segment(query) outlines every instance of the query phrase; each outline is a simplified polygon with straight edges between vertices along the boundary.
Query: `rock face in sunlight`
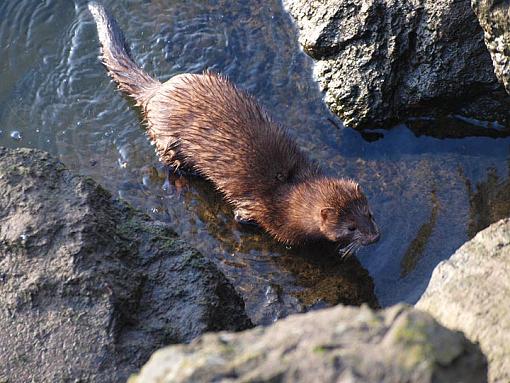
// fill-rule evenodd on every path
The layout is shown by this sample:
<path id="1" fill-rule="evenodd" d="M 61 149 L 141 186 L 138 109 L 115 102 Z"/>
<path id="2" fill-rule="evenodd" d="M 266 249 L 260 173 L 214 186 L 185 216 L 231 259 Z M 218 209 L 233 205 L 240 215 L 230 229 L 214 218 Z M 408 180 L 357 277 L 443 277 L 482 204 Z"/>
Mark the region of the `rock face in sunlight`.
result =
<path id="1" fill-rule="evenodd" d="M 168 347 L 155 353 L 137 376 L 132 377 L 129 383 L 184 382 L 206 382 L 217 381 L 240 382 L 392 382 L 486 382 L 486 362 L 478 347 L 470 342 L 459 332 L 453 332 L 441 326 L 429 315 L 403 305 L 399 305 L 376 313 L 365 306 L 358 308 L 341 306 L 305 314 L 291 316 L 268 327 L 251 330 L 235 334 L 229 333 L 207 334 L 198 338 L 189 345 L 181 345 Z"/>
<path id="2" fill-rule="evenodd" d="M 112 382 L 122 381 L 143 364 L 155 349 L 170 344 L 189 341 L 206 331 L 226 330 L 237 331 L 251 326 L 244 312 L 244 304 L 232 287 L 211 262 L 178 239 L 174 233 L 123 203 L 113 200 L 110 194 L 89 178 L 75 176 L 59 162 L 43 152 L 29 149 L 11 150 L 0 148 L 0 329 L 0 381 L 67 381 Z"/>
<path id="3" fill-rule="evenodd" d="M 479 233 L 470 241 L 465 244 L 448 260 L 438 265 L 433 274 L 429 286 L 416 306 L 431 313 L 445 326 L 463 331 L 473 341 L 479 343 L 489 362 L 489 381 L 494 382 L 510 382 L 510 218 L 497 222 Z"/>
<path id="4" fill-rule="evenodd" d="M 506 2 L 491 0 L 472 0 L 471 4 L 484 31 L 485 42 L 491 55 L 496 75 L 501 82 L 505 87 L 506 91 L 510 94 L 510 52 L 509 48 L 510 44 L 510 4 Z"/>
<path id="5" fill-rule="evenodd" d="M 483 120 L 507 121 L 510 98 L 499 84 L 493 72 L 490 56 L 484 44 L 482 31 L 468 1 L 444 0 L 409 1 L 397 0 L 332 0 L 326 1 L 284 0 L 284 4 L 297 23 L 299 30 L 299 40 L 305 51 L 316 60 L 314 72 L 325 94 L 325 100 L 332 111 L 341 117 L 348 126 L 359 129 L 386 126 L 410 116 L 437 113 L 455 113 Z"/>

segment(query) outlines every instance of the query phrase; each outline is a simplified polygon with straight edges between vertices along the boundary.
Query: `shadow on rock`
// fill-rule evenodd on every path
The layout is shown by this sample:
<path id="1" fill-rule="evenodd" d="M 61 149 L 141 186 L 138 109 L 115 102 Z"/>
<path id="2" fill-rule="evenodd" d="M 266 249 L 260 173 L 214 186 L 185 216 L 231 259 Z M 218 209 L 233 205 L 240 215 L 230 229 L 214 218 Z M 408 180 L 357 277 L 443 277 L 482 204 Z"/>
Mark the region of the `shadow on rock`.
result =
<path id="1" fill-rule="evenodd" d="M 374 291 L 374 284 L 368 272 L 353 255 L 343 258 L 339 255 L 335 245 L 329 243 L 320 242 L 292 249 L 285 254 L 274 258 L 274 262 L 281 268 L 289 271 L 296 275 L 297 283 L 302 289 L 293 293 L 307 309 L 319 308 L 341 304 L 358 306 L 366 302 L 372 308 L 379 307 Z"/>
<path id="2" fill-rule="evenodd" d="M 408 121 L 407 126 L 417 137 L 426 136 L 442 139 L 451 138 L 458 139 L 468 137 L 479 137 L 504 138 L 510 136 L 510 129 L 492 122 L 485 122 L 468 119 L 457 116 L 443 116 L 441 117 L 426 119 L 416 119 Z"/>

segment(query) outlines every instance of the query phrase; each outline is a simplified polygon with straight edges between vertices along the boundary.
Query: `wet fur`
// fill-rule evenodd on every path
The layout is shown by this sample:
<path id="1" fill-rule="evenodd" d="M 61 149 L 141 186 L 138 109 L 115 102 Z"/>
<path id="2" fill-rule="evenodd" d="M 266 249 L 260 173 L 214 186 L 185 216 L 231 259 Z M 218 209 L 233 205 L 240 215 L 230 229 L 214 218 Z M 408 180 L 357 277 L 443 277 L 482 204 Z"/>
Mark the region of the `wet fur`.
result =
<path id="1" fill-rule="evenodd" d="M 95 19 L 102 48 L 102 59 L 111 77 L 119 84 L 119 88 L 133 99 L 143 109 L 149 137 L 155 144 L 157 153 L 162 162 L 177 168 L 181 166 L 192 169 L 211 181 L 234 207 L 243 220 L 254 220 L 280 241 L 292 244 L 312 239 L 324 238 L 321 209 L 332 206 L 339 216 L 356 204 L 366 205 L 366 200 L 355 181 L 325 177 L 318 165 L 308 159 L 288 134 L 285 128 L 276 123 L 251 95 L 239 89 L 224 77 L 213 73 L 177 75 L 163 84 L 149 76 L 136 65 L 131 57 L 122 33 L 112 16 L 100 5 L 92 3 L 88 5 Z"/>

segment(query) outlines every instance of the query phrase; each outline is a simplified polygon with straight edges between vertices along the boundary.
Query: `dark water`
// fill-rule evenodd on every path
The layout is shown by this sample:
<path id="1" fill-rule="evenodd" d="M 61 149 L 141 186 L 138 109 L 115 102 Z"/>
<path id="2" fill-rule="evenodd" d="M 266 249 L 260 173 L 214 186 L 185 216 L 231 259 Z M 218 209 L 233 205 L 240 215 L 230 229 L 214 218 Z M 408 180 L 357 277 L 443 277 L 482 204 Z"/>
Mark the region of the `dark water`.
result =
<path id="1" fill-rule="evenodd" d="M 353 177 L 360 181 L 367 193 L 382 230 L 382 239 L 378 244 L 362 250 L 356 258 L 343 262 L 326 248 L 289 249 L 277 244 L 257 229 L 240 227 L 233 221 L 230 209 L 205 181 L 179 176 L 166 177 L 166 170 L 160 166 L 140 124 L 139 114 L 116 90 L 98 60 L 98 40 L 85 1 L 56 0 L 38 1 L 2 0 L 0 8 L 0 145 L 11 147 L 37 147 L 57 155 L 74 171 L 91 176 L 113 193 L 160 220 L 166 221 L 193 245 L 214 259 L 245 298 L 249 313 L 256 322 L 268 322 L 289 313 L 339 303 L 358 304 L 362 302 L 385 306 L 400 301 L 415 302 L 426 287 L 433 268 L 477 231 L 510 212 L 509 152 L 510 140 L 479 137 L 448 139 L 421 135 L 403 125 L 365 139 L 357 132 L 341 128 L 322 103 L 318 88 L 312 77 L 312 61 L 300 51 L 293 26 L 278 1 L 103 1 L 119 20 L 138 63 L 161 80 L 182 72 L 199 72 L 207 68 L 226 74 L 236 83 L 256 95 L 275 116 L 291 128 L 300 144 L 333 175 Z M 428 121 L 417 123 L 442 131 L 450 125 L 468 129 L 459 119 L 451 118 L 440 122 Z"/>

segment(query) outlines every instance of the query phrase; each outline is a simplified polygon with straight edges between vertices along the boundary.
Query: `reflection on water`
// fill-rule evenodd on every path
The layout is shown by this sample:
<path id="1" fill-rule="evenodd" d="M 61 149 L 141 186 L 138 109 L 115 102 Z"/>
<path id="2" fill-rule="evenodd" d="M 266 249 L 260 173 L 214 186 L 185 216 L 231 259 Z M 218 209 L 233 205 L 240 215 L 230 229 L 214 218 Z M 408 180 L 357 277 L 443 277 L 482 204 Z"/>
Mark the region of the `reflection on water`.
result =
<path id="1" fill-rule="evenodd" d="M 317 86 L 311 77 L 311 61 L 299 49 L 294 28 L 278 1 L 121 1 L 102 1 L 116 16 L 125 33 L 137 62 L 161 80 L 181 72 L 200 72 L 206 68 L 228 75 L 235 83 L 254 94 L 276 118 L 290 127 L 300 145 L 332 175 L 348 176 L 358 179 L 367 193 L 382 233 L 380 242 L 361 251 L 357 258 L 342 262 L 327 246 L 319 245 L 306 249 L 288 249 L 276 243 L 257 228 L 241 227 L 233 220 L 231 210 L 209 184 L 199 178 L 179 175 L 166 176 L 166 170 L 158 162 L 141 126 L 139 112 L 115 89 L 98 59 L 99 48 L 95 29 L 84 1 L 49 0 L 42 2 L 23 0 L 5 0 L 0 3 L 0 77 L 0 145 L 11 147 L 29 146 L 47 150 L 58 156 L 73 170 L 93 177 L 115 194 L 160 220 L 167 222 L 194 246 L 215 260 L 246 300 L 249 313 L 255 321 L 265 323 L 290 313 L 337 303 L 387 305 L 403 300 L 413 302 L 420 296 L 435 265 L 447 257 L 477 230 L 510 212 L 507 164 L 510 142 L 496 125 L 479 126 L 467 124 L 456 118 L 411 123 L 412 131 L 404 126 L 361 134 L 343 128 L 324 106 Z M 457 133 L 461 123 L 478 137 L 455 139 L 459 134 L 440 134 L 446 127 Z"/>
<path id="2" fill-rule="evenodd" d="M 414 270 L 418 262 L 423 255 L 430 238 L 435 228 L 440 208 L 440 204 L 434 190 L 430 192 L 431 197 L 432 207 L 430 215 L 427 221 L 419 229 L 415 238 L 410 242 L 409 246 L 401 260 L 401 271 L 400 273 L 401 277 L 405 277 Z"/>

